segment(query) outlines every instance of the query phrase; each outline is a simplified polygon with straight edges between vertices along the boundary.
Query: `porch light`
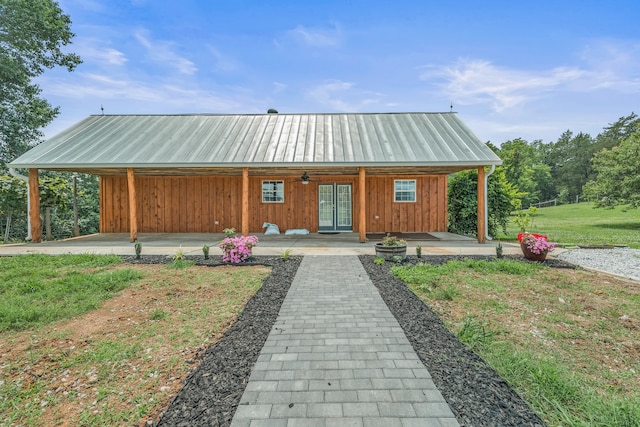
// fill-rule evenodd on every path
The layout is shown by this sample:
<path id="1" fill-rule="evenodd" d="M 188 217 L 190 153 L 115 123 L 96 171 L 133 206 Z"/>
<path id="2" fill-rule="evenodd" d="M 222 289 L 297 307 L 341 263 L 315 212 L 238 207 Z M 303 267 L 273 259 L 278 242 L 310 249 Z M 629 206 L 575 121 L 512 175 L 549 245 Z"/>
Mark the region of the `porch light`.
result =
<path id="1" fill-rule="evenodd" d="M 309 183 L 310 179 L 306 171 L 305 171 L 301 177 L 300 176 L 301 183 L 305 185 Z"/>

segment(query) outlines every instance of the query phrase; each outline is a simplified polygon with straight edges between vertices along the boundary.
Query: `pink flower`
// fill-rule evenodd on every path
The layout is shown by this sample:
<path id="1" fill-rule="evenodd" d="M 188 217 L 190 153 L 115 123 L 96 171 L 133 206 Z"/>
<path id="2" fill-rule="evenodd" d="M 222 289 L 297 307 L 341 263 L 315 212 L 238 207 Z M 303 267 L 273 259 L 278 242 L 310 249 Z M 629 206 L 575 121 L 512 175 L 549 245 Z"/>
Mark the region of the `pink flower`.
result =
<path id="1" fill-rule="evenodd" d="M 518 236 L 520 241 L 533 253 L 539 255 L 545 253 L 552 252 L 555 248 L 555 243 L 548 241 L 546 236 L 534 234 L 523 234 L 520 240 L 520 235 Z"/>
<path id="2" fill-rule="evenodd" d="M 236 264 L 244 261 L 250 257 L 252 253 L 251 250 L 258 242 L 258 238 L 255 236 L 239 236 L 235 237 L 228 237 L 219 242 L 218 246 L 222 249 L 223 253 L 222 257 L 222 261 Z"/>

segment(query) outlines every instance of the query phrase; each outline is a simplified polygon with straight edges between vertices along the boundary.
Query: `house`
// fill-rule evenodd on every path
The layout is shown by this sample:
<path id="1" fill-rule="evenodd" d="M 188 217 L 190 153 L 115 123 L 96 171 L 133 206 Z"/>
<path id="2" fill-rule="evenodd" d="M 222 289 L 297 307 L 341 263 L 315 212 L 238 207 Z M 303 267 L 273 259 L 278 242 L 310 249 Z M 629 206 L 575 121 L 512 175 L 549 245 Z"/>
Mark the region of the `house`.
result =
<path id="1" fill-rule="evenodd" d="M 485 167 L 501 164 L 501 160 L 453 113 L 281 114 L 271 112 L 266 114 L 190 115 L 93 115 L 30 150 L 8 166 L 30 169 L 32 239 L 37 243 L 41 238 L 38 185 L 38 170 L 75 171 L 100 176 L 100 232 L 105 233 L 129 232 L 131 241 L 136 241 L 138 232 L 159 233 L 220 232 L 225 228 L 237 228 L 244 234 L 261 231 L 264 222 L 276 223 L 282 229 L 305 228 L 312 232 L 331 231 L 354 231 L 365 242 L 367 232 L 434 232 L 447 230 L 447 175 L 457 171 L 476 168 L 478 172 L 478 241 L 485 242 Z"/>

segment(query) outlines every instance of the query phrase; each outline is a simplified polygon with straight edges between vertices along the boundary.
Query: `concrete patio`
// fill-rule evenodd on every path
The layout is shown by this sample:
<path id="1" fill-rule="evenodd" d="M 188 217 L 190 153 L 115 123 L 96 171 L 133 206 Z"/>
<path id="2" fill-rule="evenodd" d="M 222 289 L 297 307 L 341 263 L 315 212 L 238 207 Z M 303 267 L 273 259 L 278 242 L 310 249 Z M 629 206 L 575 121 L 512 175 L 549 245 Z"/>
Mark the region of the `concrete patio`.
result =
<path id="1" fill-rule="evenodd" d="M 375 239 L 364 243 L 359 242 L 358 233 L 347 232 L 334 234 L 323 234 L 313 233 L 306 235 L 265 235 L 261 233 L 252 233 L 258 236 L 260 242 L 253 250 L 253 255 L 281 255 L 286 250 L 290 250 L 290 255 L 375 255 L 374 245 Z M 129 242 L 129 233 L 106 233 L 83 236 L 63 240 L 38 243 L 24 243 L 0 245 L 0 256 L 24 254 L 56 254 L 75 253 L 131 255 L 135 254 L 133 244 Z M 221 251 L 216 244 L 225 237 L 220 233 L 140 233 L 138 239 L 142 244 L 142 255 L 173 255 L 181 247 L 186 255 L 200 255 L 204 244 L 211 246 L 210 255 L 220 255 Z M 481 245 L 476 239 L 445 232 L 434 232 L 429 233 L 440 240 L 417 241 L 409 240 L 407 254 L 415 255 L 417 245 L 422 246 L 422 255 L 495 255 L 496 241 L 490 241 Z M 521 254 L 520 246 L 510 243 L 503 243 L 504 254 Z"/>

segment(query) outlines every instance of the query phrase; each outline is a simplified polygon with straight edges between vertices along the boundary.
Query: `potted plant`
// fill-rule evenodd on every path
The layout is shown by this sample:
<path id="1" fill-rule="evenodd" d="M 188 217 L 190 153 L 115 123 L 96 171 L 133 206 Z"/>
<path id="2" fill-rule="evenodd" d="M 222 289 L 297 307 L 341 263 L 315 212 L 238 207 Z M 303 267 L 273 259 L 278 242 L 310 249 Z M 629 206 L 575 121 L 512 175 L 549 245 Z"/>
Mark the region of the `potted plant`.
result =
<path id="1" fill-rule="evenodd" d="M 398 236 L 393 236 L 388 232 L 387 235 L 383 238 L 381 242 L 376 243 L 375 246 L 376 256 L 382 258 L 386 260 L 392 260 L 396 257 L 401 257 L 401 259 L 405 259 L 407 246 L 406 241 L 397 237 Z"/>
<path id="2" fill-rule="evenodd" d="M 553 251 L 555 248 L 555 243 L 549 242 L 547 236 L 534 233 L 518 233 L 518 239 L 521 245 L 521 249 L 526 259 L 536 261 L 544 261 L 548 253 Z"/>

